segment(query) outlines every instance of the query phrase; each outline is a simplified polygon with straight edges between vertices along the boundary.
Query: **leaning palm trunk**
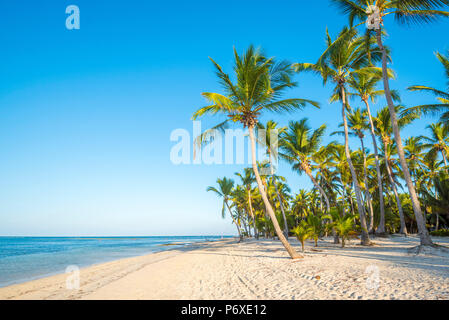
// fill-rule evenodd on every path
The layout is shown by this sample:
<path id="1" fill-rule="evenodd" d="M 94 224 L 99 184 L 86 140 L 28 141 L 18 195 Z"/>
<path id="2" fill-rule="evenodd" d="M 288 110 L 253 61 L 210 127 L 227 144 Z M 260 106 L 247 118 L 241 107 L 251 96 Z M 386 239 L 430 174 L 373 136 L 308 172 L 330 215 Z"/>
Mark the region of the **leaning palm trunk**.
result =
<path id="1" fill-rule="evenodd" d="M 383 193 L 383 187 L 382 178 L 379 159 L 378 149 L 375 132 L 374 125 L 372 118 L 368 101 L 364 98 L 364 102 L 366 106 L 368 114 L 370 125 L 372 139 L 373 143 L 377 176 L 379 192 L 380 219 L 379 224 L 376 230 L 376 234 L 385 234 L 386 231 L 385 226 L 385 211 Z"/>
<path id="2" fill-rule="evenodd" d="M 254 133 L 254 126 L 251 124 L 248 128 L 251 145 L 252 163 L 253 170 L 255 175 L 259 190 L 268 214 L 269 215 L 274 227 L 274 229 L 278 237 L 293 260 L 303 257 L 295 251 L 283 234 L 278 222 L 276 216 L 272 207 L 265 192 L 261 178 L 257 167 L 256 158 L 256 149 Z"/>
<path id="3" fill-rule="evenodd" d="M 241 234 L 240 228 L 237 222 L 232 214 L 232 212 L 227 201 L 225 199 L 226 208 L 227 206 L 230 216 L 231 216 L 234 223 L 235 224 L 238 231 L 239 237 L 239 241 L 240 243 L 243 239 L 243 238 Z"/>
<path id="4" fill-rule="evenodd" d="M 321 195 L 325 200 L 326 204 L 326 209 L 329 214 L 330 210 L 330 203 L 328 198 L 324 190 L 319 184 L 313 176 L 309 166 L 308 164 L 302 161 L 301 164 L 302 169 L 311 180 L 314 185 L 319 191 Z"/>
<path id="5" fill-rule="evenodd" d="M 283 217 L 284 223 L 284 234 L 288 239 L 289 230 L 285 212 L 281 197 L 279 192 L 278 189 L 275 177 L 274 176 L 274 169 L 272 163 L 271 151 L 269 149 L 268 151 L 269 155 L 270 167 L 273 183 L 277 197 Z"/>
<path id="6" fill-rule="evenodd" d="M 409 192 L 418 228 L 420 239 L 420 244 L 423 245 L 434 245 L 426 228 L 425 221 L 421 209 L 420 203 L 410 176 L 410 172 L 406 160 L 399 129 L 396 111 L 392 98 L 389 83 L 387 63 L 387 53 L 382 41 L 382 32 L 380 28 L 377 31 L 377 40 L 378 46 L 382 52 L 382 67 L 384 91 L 388 105 L 395 139 L 402 169 Z"/>
<path id="7" fill-rule="evenodd" d="M 368 231 L 370 234 L 373 230 L 374 224 L 374 217 L 372 205 L 371 200 L 371 196 L 369 192 L 369 188 L 367 174 L 367 165 L 366 156 L 363 138 L 361 136 L 360 138 L 362 149 L 363 156 L 364 172 L 365 193 L 365 199 L 367 203 L 370 220 L 369 219 Z"/>
<path id="8" fill-rule="evenodd" d="M 359 212 L 361 227 L 361 245 L 369 245 L 370 241 L 366 222 L 366 218 L 364 210 L 364 206 L 362 200 L 360 188 L 357 178 L 356 172 L 354 167 L 352 161 L 349 148 L 349 140 L 348 127 L 346 115 L 346 102 L 345 89 L 342 83 L 340 86 L 341 90 L 342 100 L 342 114 L 344 126 L 345 136 L 345 151 L 348 163 L 351 173 L 355 191 L 356 195 L 358 214 Z"/>

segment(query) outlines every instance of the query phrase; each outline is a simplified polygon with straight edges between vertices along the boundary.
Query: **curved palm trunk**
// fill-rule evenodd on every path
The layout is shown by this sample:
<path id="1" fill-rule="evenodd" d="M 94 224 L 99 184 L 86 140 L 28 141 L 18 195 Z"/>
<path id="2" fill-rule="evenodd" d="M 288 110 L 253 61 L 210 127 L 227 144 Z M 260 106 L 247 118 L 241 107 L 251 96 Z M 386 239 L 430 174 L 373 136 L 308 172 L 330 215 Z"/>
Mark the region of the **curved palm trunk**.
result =
<path id="1" fill-rule="evenodd" d="M 272 165 L 272 159 L 270 150 L 268 150 L 269 155 L 270 167 L 272 177 L 273 181 L 273 185 L 274 185 L 277 198 L 279 202 L 281 211 L 283 216 L 284 224 L 284 234 L 286 238 L 288 238 L 289 232 L 289 230 L 286 216 L 284 208 L 282 201 L 277 185 L 276 180 L 274 176 L 274 169 Z"/>
<path id="2" fill-rule="evenodd" d="M 371 196 L 369 192 L 369 188 L 367 176 L 367 167 L 366 156 L 363 138 L 361 136 L 360 138 L 362 149 L 364 168 L 364 181 L 366 190 L 365 191 L 365 199 L 367 203 L 368 207 L 369 217 L 370 218 L 368 227 L 368 231 L 370 234 L 373 230 L 374 222 L 374 215 L 371 200 Z"/>
<path id="3" fill-rule="evenodd" d="M 240 228 L 233 215 L 232 214 L 231 210 L 227 201 L 228 200 L 225 200 L 226 208 L 227 206 L 230 215 L 234 223 L 235 224 L 238 231 L 240 241 L 239 239 L 239 243 L 240 242 L 244 239 L 243 238 L 241 234 Z"/>
<path id="4" fill-rule="evenodd" d="M 364 210 L 364 207 L 361 196 L 360 186 L 358 182 L 356 173 L 352 161 L 349 148 L 349 140 L 348 127 L 346 115 L 346 102 L 345 89 L 343 85 L 340 85 L 342 97 L 342 114 L 344 126 L 345 136 L 345 151 L 348 163 L 351 173 L 355 191 L 356 195 L 358 213 L 359 213 L 362 232 L 361 233 L 361 245 L 369 245 L 370 241 L 366 223 L 366 218 Z"/>
<path id="5" fill-rule="evenodd" d="M 385 225 L 385 210 L 383 192 L 383 188 L 382 177 L 380 168 L 380 164 L 375 132 L 374 125 L 372 118 L 368 101 L 364 98 L 363 100 L 366 106 L 369 118 L 371 133 L 374 150 L 377 175 L 379 194 L 380 218 L 379 224 L 376 230 L 376 234 L 383 234 L 386 232 Z"/>
<path id="6" fill-rule="evenodd" d="M 256 158 L 256 150 L 255 139 L 254 135 L 253 126 L 249 126 L 248 130 L 251 144 L 252 164 L 253 169 L 261 196 L 263 200 L 267 212 L 271 219 L 276 233 L 278 237 L 291 257 L 293 259 L 304 258 L 299 254 L 298 254 L 290 244 L 283 234 L 278 222 L 276 216 L 263 187 L 262 181 L 257 167 Z"/>
<path id="7" fill-rule="evenodd" d="M 326 204 L 326 209 L 329 214 L 330 210 L 330 203 L 328 198 L 324 190 L 319 184 L 313 176 L 309 166 L 308 164 L 302 161 L 301 162 L 301 166 L 303 170 L 306 174 L 311 180 L 314 185 L 319 191 L 321 195 L 325 200 Z"/>
<path id="8" fill-rule="evenodd" d="M 384 46 L 383 46 L 381 29 L 379 28 L 376 33 L 377 37 L 377 41 L 379 48 L 382 52 L 382 67 L 384 91 L 388 105 L 395 139 L 402 169 L 409 192 L 418 228 L 420 239 L 420 245 L 434 245 L 431 239 L 425 224 L 425 220 L 422 213 L 420 203 L 410 176 L 410 172 L 406 160 L 399 129 L 395 107 L 392 99 L 389 85 L 389 81 L 387 63 L 387 54 Z"/>

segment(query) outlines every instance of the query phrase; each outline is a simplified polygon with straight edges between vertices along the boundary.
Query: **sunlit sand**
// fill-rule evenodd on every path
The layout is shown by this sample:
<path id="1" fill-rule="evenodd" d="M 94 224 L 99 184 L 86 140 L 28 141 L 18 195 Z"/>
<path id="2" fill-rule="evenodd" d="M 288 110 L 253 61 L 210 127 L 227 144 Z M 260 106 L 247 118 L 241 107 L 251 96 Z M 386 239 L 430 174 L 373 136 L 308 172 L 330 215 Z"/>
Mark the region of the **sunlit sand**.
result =
<path id="1" fill-rule="evenodd" d="M 307 242 L 303 260 L 291 260 L 279 241 L 269 240 L 245 240 L 242 244 L 233 240 L 225 240 L 214 243 L 201 243 L 174 250 L 119 260 L 82 269 L 80 290 L 66 290 L 66 274 L 59 275 L 0 289 L 0 299 L 288 299 L 449 299 L 449 256 L 444 253 L 413 255 L 406 250 L 420 243 L 416 237 L 393 237 L 387 239 L 375 238 L 373 247 L 361 247 L 358 240 L 352 240 L 345 249 L 333 244 L 330 238 L 319 241 L 318 248 L 313 248 L 313 241 Z M 433 238 L 436 243 L 448 245 L 449 239 Z M 301 247 L 297 241 L 290 239 L 298 251 Z"/>

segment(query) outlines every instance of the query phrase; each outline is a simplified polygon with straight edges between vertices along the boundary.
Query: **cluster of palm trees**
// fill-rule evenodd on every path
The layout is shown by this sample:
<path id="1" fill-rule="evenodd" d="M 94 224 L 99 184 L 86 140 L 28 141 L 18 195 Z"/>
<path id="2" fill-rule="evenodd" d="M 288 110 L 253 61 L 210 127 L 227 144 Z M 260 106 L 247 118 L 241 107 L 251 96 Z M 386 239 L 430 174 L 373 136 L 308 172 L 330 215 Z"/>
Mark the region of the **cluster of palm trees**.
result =
<path id="1" fill-rule="evenodd" d="M 449 13 L 441 10 L 449 6 L 449 0 L 333 0 L 349 18 L 349 23 L 334 40 L 326 31 L 326 47 L 315 63 L 298 62 L 294 64 L 269 58 L 251 46 L 240 56 L 234 48 L 235 65 L 233 78 L 224 72 L 221 66 L 212 59 L 224 93 L 202 93 L 211 104 L 194 112 L 193 120 L 205 115 L 225 115 L 225 120 L 212 129 L 223 129 L 231 123 L 239 123 L 248 130 L 252 154 L 252 168 L 238 175 L 243 184 L 234 186 L 234 180 L 225 178 L 217 180 L 219 188 L 208 188 L 224 197 L 223 212 L 229 211 L 240 235 L 277 235 L 292 258 L 301 258 L 288 241 L 288 232 L 311 228 L 312 219 L 307 223 L 308 216 L 318 216 L 324 231 L 332 233 L 336 243 L 340 234 L 338 223 L 352 226 L 360 235 L 362 245 L 370 245 L 370 233 L 385 234 L 399 231 L 400 233 L 415 232 L 419 234 L 421 245 L 433 245 L 428 229 L 430 222 L 433 228 L 448 222 L 446 182 L 447 178 L 448 126 L 448 93 L 424 86 L 413 86 L 408 89 L 432 92 L 438 96 L 440 103 L 407 108 L 401 107 L 399 93 L 390 88 L 390 80 L 395 74 L 388 66 L 390 51 L 383 43 L 385 35 L 384 19 L 392 15 L 399 24 L 427 23 L 442 17 L 448 17 Z M 296 86 L 292 75 L 311 71 L 322 78 L 324 85 L 331 84 L 333 91 L 329 101 L 341 105 L 341 130 L 333 133 L 344 135 L 344 144 L 333 142 L 327 145 L 321 145 L 327 127 L 312 129 L 306 119 L 291 122 L 285 128 L 272 121 L 262 125 L 259 120 L 263 112 L 281 113 L 301 109 L 309 105 L 320 108 L 319 103 L 309 99 L 282 98 L 286 91 Z M 315 187 L 310 191 L 301 190 L 296 196 L 292 196 L 284 178 L 275 175 L 271 159 L 278 156 L 291 164 L 294 169 L 307 175 Z M 411 137 L 404 142 L 401 137 L 401 128 L 409 124 L 423 113 L 434 113 L 442 111 L 443 115 L 438 123 L 429 126 L 430 136 Z M 260 129 L 279 131 L 279 155 L 275 154 L 270 141 L 257 141 L 255 131 Z M 256 161 L 256 143 L 266 146 L 270 161 L 261 164 Z M 380 15 L 380 25 L 358 32 L 372 16 L 375 7 Z M 384 97 L 387 106 L 373 114 L 370 103 Z M 449 55 L 437 54 L 449 77 Z M 361 148 L 350 148 L 349 135 L 359 138 Z M 365 134 L 371 135 L 373 153 L 365 147 Z M 197 140 L 200 144 L 209 142 L 207 131 Z M 260 175 L 263 166 L 273 169 L 270 175 Z M 362 104 L 364 108 L 354 108 L 353 104 Z M 253 189 L 253 182 L 259 192 Z"/>
<path id="2" fill-rule="evenodd" d="M 258 127 L 267 130 L 277 129 L 280 134 L 278 143 L 280 147 L 279 157 L 290 163 L 295 171 L 306 174 L 315 187 L 311 191 L 301 189 L 296 195 L 291 192 L 284 177 L 275 174 L 261 175 L 263 187 L 276 214 L 276 218 L 285 236 L 292 232 L 304 241 L 308 236 L 323 235 L 333 233 L 343 238 L 350 231 L 362 231 L 359 222 L 353 223 L 357 210 L 357 204 L 350 170 L 345 151 L 345 146 L 334 141 L 326 145 L 321 143 L 326 133 L 326 125 L 312 130 L 307 118 L 298 121 L 291 121 L 287 127 L 280 127 L 275 121 L 268 121 L 266 125 L 258 123 Z M 373 144 L 380 145 L 377 154 L 371 153 L 364 146 L 365 133 L 370 131 L 367 111 L 359 109 L 348 111 L 348 124 L 349 134 L 360 138 L 360 148 L 350 153 L 362 195 L 363 211 L 367 218 L 367 232 L 373 234 L 400 233 L 405 235 L 410 232 L 418 232 L 409 196 L 403 192 L 403 175 L 400 168 L 394 141 L 391 137 L 391 124 L 387 107 L 379 110 L 372 120 L 375 132 Z M 420 201 L 426 215 L 426 225 L 437 230 L 442 227 L 449 226 L 449 181 L 446 174 L 448 167 L 444 159 L 449 151 L 449 126 L 439 123 L 428 125 L 428 136 L 409 137 L 405 142 L 405 154 Z M 231 216 L 240 236 L 269 237 L 274 236 L 274 227 L 268 217 L 261 197 L 255 186 L 256 181 L 252 168 L 245 168 L 242 173 L 235 173 L 235 179 L 225 178 L 217 180 L 217 187 L 209 187 L 207 191 L 213 191 L 223 198 L 223 218 L 226 212 Z M 400 118 L 399 124 L 401 128 L 417 118 L 408 115 Z M 271 162 L 256 163 L 259 170 L 273 167 Z M 340 221 L 340 217 L 347 221 L 350 216 L 351 229 L 341 228 L 348 223 Z M 319 218 L 322 229 L 316 228 L 315 218 Z M 379 169 L 381 180 L 379 185 L 377 169 Z M 382 209 L 380 199 L 387 204 Z M 339 223 L 339 227 L 334 227 L 333 223 Z M 331 134 L 342 134 L 338 131 Z M 382 189 L 382 197 L 378 191 Z M 305 231 L 312 228 L 313 232 Z"/>

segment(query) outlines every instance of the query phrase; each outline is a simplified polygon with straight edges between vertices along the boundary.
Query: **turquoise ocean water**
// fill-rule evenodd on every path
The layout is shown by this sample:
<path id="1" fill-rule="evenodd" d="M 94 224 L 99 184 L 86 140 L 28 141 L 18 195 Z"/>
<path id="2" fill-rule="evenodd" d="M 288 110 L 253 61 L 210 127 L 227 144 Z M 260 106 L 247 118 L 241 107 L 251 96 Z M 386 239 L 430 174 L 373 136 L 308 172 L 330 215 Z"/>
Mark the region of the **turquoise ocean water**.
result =
<path id="1" fill-rule="evenodd" d="M 196 242 L 220 240 L 221 236 L 177 236 L 172 237 L 0 237 L 0 287 L 6 286 L 64 272 L 69 265 L 75 265 L 81 268 L 87 266 L 104 262 L 178 248 Z M 168 246 L 164 244 L 177 244 Z"/>

